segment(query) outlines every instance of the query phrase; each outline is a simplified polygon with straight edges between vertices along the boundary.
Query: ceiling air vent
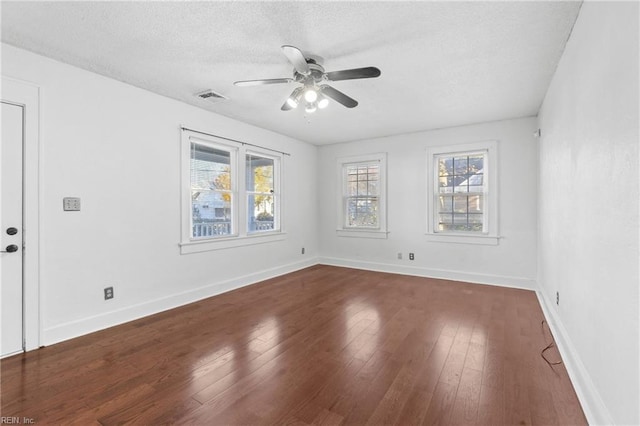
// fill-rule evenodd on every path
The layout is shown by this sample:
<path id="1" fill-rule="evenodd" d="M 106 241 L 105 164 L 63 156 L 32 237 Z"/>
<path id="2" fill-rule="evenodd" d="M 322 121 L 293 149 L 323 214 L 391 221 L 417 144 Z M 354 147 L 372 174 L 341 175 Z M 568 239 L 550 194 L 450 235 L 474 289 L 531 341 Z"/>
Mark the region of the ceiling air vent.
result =
<path id="1" fill-rule="evenodd" d="M 213 103 L 228 99 L 224 96 L 218 93 L 217 93 L 210 89 L 195 94 L 198 98 L 199 98 L 207 101 Z"/>

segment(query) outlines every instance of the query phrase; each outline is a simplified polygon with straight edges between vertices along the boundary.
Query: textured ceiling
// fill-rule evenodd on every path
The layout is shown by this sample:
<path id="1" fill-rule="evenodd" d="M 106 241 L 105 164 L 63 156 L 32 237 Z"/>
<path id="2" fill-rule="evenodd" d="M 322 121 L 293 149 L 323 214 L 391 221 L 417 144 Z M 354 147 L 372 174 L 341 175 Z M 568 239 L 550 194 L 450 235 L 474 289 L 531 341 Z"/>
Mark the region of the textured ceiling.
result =
<path id="1" fill-rule="evenodd" d="M 2 1 L 2 41 L 217 113 L 316 144 L 335 143 L 487 121 L 536 115 L 580 8 L 580 2 L 323 2 L 16 2 Z M 291 77 L 292 69 L 279 47 L 288 43 L 323 61 L 326 71 L 373 66 L 383 71 L 380 78 L 334 82 L 330 84 L 359 101 L 359 106 L 350 110 L 334 102 L 327 108 L 308 115 L 302 108 L 286 112 L 279 110 L 296 83 L 238 88 L 231 83 L 237 80 Z M 213 104 L 198 99 L 193 94 L 210 88 L 230 99 Z"/>

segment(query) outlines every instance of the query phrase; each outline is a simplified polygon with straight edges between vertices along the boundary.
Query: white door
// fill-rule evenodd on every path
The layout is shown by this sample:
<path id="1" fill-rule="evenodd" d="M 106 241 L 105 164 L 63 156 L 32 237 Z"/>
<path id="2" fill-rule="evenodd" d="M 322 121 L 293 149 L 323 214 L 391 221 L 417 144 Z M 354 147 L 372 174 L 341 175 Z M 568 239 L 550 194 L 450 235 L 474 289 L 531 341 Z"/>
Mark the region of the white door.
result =
<path id="1" fill-rule="evenodd" d="M 1 356 L 5 356 L 23 351 L 23 223 L 23 171 L 23 116 L 24 110 L 22 106 L 2 102 L 1 122 L 0 179 L 0 270 L 1 286 L 0 303 L 1 315 L 0 348 Z"/>

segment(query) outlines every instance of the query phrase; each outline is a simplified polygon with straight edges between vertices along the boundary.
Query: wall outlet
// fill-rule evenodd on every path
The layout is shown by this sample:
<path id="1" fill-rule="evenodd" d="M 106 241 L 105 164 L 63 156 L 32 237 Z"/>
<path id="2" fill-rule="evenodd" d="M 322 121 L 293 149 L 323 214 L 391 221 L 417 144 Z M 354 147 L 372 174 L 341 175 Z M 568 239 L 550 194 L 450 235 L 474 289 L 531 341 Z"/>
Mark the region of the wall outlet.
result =
<path id="1" fill-rule="evenodd" d="M 415 258 L 414 253 L 409 253 L 409 260 L 414 260 Z"/>
<path id="2" fill-rule="evenodd" d="M 400 252 L 398 253 L 397 254 L 397 258 L 398 260 L 402 260 L 403 256 L 401 252 Z"/>
<path id="3" fill-rule="evenodd" d="M 559 305 L 559 293 L 557 290 L 556 295 L 556 304 Z"/>
<path id="4" fill-rule="evenodd" d="M 305 253 L 305 249 L 306 248 L 302 247 L 301 252 L 302 255 L 306 254 Z"/>
<path id="5" fill-rule="evenodd" d="M 112 299 L 114 296 L 114 291 L 113 287 L 108 287 L 104 288 L 104 299 L 107 300 Z"/>
<path id="6" fill-rule="evenodd" d="M 64 197 L 63 200 L 63 211 L 80 211 L 81 209 L 81 199 L 77 197 Z"/>

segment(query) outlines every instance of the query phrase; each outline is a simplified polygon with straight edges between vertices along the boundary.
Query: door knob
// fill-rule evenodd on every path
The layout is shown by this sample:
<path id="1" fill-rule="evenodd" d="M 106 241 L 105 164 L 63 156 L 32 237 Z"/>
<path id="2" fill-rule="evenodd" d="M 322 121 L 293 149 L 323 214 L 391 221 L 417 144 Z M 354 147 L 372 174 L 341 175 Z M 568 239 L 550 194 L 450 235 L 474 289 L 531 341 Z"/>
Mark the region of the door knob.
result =
<path id="1" fill-rule="evenodd" d="M 6 233 L 9 235 L 14 235 L 18 233 L 18 230 L 14 227 L 9 227 L 8 229 L 7 227 Z"/>
<path id="2" fill-rule="evenodd" d="M 5 251 L 2 251 L 2 253 L 12 253 L 18 251 L 18 246 L 14 244 L 7 246 Z"/>

